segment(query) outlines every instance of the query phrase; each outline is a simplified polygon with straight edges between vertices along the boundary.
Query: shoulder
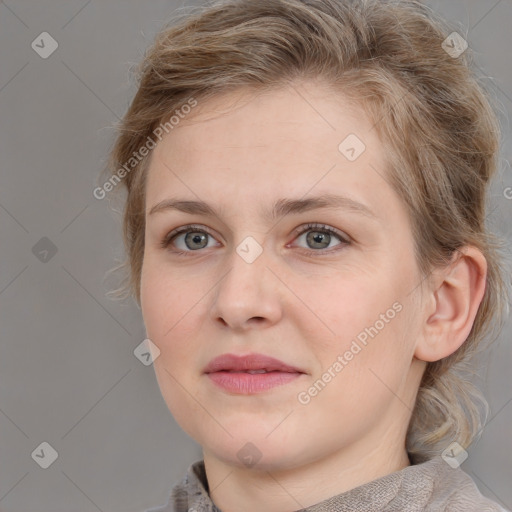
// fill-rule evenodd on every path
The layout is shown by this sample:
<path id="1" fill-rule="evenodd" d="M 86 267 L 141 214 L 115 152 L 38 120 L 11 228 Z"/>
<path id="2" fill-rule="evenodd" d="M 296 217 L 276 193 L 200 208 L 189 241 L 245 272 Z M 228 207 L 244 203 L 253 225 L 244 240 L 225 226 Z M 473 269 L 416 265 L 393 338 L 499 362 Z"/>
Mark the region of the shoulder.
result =
<path id="1" fill-rule="evenodd" d="M 429 498 L 426 500 L 424 512 L 510 512 L 494 501 L 482 495 L 473 479 L 459 467 L 453 468 L 446 463 L 441 457 L 437 457 L 424 463 L 411 467 L 415 482 L 417 487 L 423 486 L 423 490 L 428 489 Z"/>
<path id="2" fill-rule="evenodd" d="M 449 478 L 438 487 L 438 495 L 433 497 L 432 506 L 427 510 L 434 512 L 434 510 L 444 510 L 447 512 L 509 512 L 496 502 L 482 495 L 475 482 L 469 475 L 460 469 L 454 470 L 456 474 Z"/>
<path id="3" fill-rule="evenodd" d="M 173 487 L 167 502 L 165 505 L 152 508 L 146 510 L 143 512 L 189 512 L 192 510 L 217 512 L 209 497 L 207 489 L 207 484 L 204 467 L 204 462 L 201 460 L 190 465 L 183 479 Z"/>

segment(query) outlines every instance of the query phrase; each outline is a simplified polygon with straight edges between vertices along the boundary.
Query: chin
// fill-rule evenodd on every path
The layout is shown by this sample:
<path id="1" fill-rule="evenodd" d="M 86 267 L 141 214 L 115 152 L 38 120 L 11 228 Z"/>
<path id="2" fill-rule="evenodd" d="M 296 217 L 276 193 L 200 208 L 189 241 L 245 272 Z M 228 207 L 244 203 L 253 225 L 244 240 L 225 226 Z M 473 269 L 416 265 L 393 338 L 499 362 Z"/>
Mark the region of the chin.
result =
<path id="1" fill-rule="evenodd" d="M 220 460 L 226 464 L 241 469 L 245 469 L 253 471 L 278 471 L 294 468 L 299 462 L 297 459 L 297 453 L 288 451 L 294 446 L 288 446 L 284 451 L 281 446 L 279 451 L 274 443 L 260 441 L 255 443 L 249 441 L 239 442 L 234 441 L 228 444 L 208 446 L 207 450 Z"/>
<path id="2" fill-rule="evenodd" d="M 289 428 L 278 433 L 277 430 L 267 437 L 268 430 L 262 431 L 247 423 L 243 423 L 237 430 L 227 428 L 233 437 L 226 435 L 219 436 L 213 435 L 211 430 L 202 432 L 195 439 L 205 451 L 209 452 L 217 459 L 221 460 L 226 464 L 242 469 L 246 468 L 256 471 L 274 471 L 290 469 L 302 464 L 306 464 L 316 458 L 316 452 L 314 447 L 308 447 L 298 435 L 296 440 Z"/>

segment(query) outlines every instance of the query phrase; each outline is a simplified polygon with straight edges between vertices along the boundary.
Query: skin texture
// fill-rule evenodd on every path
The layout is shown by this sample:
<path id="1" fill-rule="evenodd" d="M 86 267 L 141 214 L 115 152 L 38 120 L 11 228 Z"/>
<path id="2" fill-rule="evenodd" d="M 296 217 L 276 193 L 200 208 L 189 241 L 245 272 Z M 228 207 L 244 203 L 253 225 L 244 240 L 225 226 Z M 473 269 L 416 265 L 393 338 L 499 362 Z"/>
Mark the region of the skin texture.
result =
<path id="1" fill-rule="evenodd" d="M 360 108 L 320 83 L 305 81 L 263 93 L 242 90 L 202 102 L 161 141 L 151 156 L 146 193 L 146 242 L 141 280 L 141 307 L 148 336 L 161 352 L 153 364 L 163 397 L 179 425 L 202 446 L 211 497 L 223 511 L 291 511 L 308 506 L 409 465 L 405 444 L 406 431 L 426 361 L 435 361 L 455 351 L 467 338 L 484 290 L 485 258 L 471 246 L 449 267 L 435 271 L 424 281 L 417 268 L 410 220 L 404 204 L 386 181 L 386 152 L 373 126 Z M 229 393 L 216 387 L 202 371 L 211 359 L 223 353 L 247 354 L 256 352 L 266 354 L 306 372 L 293 382 L 252 396 Z M 265 214 L 279 198 L 302 198 L 335 193 L 367 205 L 374 217 L 346 209 L 325 208 L 291 214 L 271 220 Z M 298 402 L 298 394 L 307 390 L 350 348 L 357 335 L 377 322 L 395 303 L 402 307 L 366 345 L 306 404 Z M 210 203 L 219 214 L 215 216 L 164 209 L 150 214 L 152 207 L 164 200 L 176 197 Z M 199 224 L 189 232 L 208 232 L 206 247 L 194 251 L 185 244 L 185 234 L 178 235 L 166 248 L 161 242 L 175 229 L 189 224 Z M 356 134 L 367 148 L 352 162 L 337 147 L 350 134 Z M 307 223 L 316 223 L 337 229 L 348 244 L 332 234 L 321 249 L 305 237 L 318 235 L 318 227 L 306 228 Z M 250 264 L 235 251 L 246 237 L 252 237 L 264 251 Z M 257 449 L 246 447 L 259 461 L 249 468 L 236 454 L 250 441 Z"/>

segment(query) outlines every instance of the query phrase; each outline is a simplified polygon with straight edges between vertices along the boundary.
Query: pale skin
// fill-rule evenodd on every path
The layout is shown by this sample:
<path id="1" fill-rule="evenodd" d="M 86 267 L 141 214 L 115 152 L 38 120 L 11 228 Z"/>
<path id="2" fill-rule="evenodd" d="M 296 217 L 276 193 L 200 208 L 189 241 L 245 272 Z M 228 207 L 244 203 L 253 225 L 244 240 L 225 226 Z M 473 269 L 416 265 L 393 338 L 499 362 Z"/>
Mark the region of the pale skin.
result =
<path id="1" fill-rule="evenodd" d="M 153 364 L 163 397 L 180 426 L 202 446 L 211 498 L 223 512 L 291 511 L 307 507 L 410 465 L 404 443 L 407 427 L 426 362 L 447 357 L 467 339 L 485 289 L 486 260 L 476 248 L 465 247 L 449 267 L 435 270 L 423 283 L 414 255 L 411 222 L 406 207 L 384 178 L 386 155 L 373 125 L 360 108 L 319 83 L 307 81 L 260 94 L 232 93 L 205 101 L 160 142 L 152 154 L 146 189 L 146 241 L 141 279 L 141 307 L 148 336 L 161 352 Z M 247 354 L 253 352 L 263 353 L 305 370 L 305 374 L 292 382 L 255 395 L 239 395 L 217 388 L 202 371 L 211 359 L 223 353 Z M 298 393 L 308 389 L 348 348 L 359 332 L 370 326 L 397 301 L 403 308 L 306 406 L 297 400 Z M 370 214 L 348 208 L 326 208 L 290 213 L 273 220 L 264 214 L 281 198 L 303 199 L 328 194 L 339 194 L 368 207 Z M 150 213 L 156 204 L 175 198 L 208 203 L 218 214 L 188 213 L 169 208 Z M 182 232 L 165 248 L 160 244 L 170 232 L 188 224 L 196 225 L 189 232 L 207 234 L 204 248 L 190 249 Z M 367 148 L 355 161 L 349 161 L 337 147 L 350 134 L 356 134 Z M 246 237 L 252 237 L 264 251 L 250 264 L 235 251 Z M 255 444 L 262 456 L 256 465 L 248 468 L 236 454 L 248 442 Z M 342 238 L 332 234 L 321 249 L 305 237 L 324 232 L 320 227 L 305 228 L 309 222 L 336 229 Z"/>

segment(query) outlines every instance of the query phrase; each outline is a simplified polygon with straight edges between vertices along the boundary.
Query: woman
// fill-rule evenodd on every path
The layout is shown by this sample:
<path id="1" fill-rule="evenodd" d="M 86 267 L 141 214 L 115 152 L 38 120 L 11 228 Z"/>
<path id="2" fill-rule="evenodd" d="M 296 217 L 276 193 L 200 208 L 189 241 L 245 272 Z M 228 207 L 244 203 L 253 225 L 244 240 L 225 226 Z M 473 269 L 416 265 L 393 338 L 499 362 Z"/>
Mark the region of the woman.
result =
<path id="1" fill-rule="evenodd" d="M 378 511 L 505 510 L 480 494 L 472 479 L 460 469 L 468 447 L 484 426 L 476 390 L 466 381 L 471 358 L 500 320 L 506 292 L 495 242 L 484 226 L 487 184 L 495 171 L 500 129 L 488 100 L 469 69 L 465 41 L 416 1 L 274 0 L 232 0 L 204 7 L 161 32 L 142 63 L 140 87 L 122 123 L 111 161 L 112 180 L 122 181 L 127 191 L 124 225 L 132 292 L 140 303 L 159 386 L 168 407 L 182 428 L 202 446 L 204 459 L 192 465 L 161 511 Z"/>

